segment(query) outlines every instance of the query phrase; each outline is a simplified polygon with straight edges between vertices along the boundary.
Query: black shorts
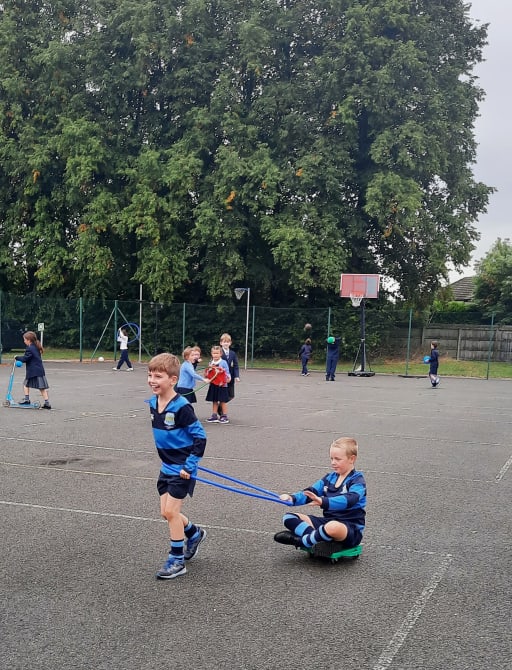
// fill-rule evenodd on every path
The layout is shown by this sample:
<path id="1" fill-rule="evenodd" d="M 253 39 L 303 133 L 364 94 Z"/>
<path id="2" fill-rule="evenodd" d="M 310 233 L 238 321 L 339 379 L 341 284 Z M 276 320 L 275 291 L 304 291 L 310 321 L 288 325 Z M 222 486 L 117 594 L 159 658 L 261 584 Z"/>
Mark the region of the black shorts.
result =
<path id="1" fill-rule="evenodd" d="M 348 531 L 347 536 L 344 540 L 340 542 L 344 550 L 345 549 L 349 549 L 358 546 L 362 541 L 362 532 L 356 525 L 350 522 L 342 521 L 338 521 L 345 525 Z M 336 519 L 327 519 L 324 517 L 314 516 L 310 516 L 311 521 L 315 529 L 317 529 L 321 526 L 325 525 L 328 521 L 332 520 L 336 521 Z"/>
<path id="2" fill-rule="evenodd" d="M 189 388 L 183 387 L 179 387 L 175 386 L 175 391 L 187 399 L 191 404 L 197 402 L 197 399 L 194 390 Z"/>
<path id="3" fill-rule="evenodd" d="M 183 499 L 188 495 L 192 497 L 196 481 L 194 478 L 188 479 L 184 479 L 177 475 L 167 475 L 163 473 L 160 473 L 157 483 L 157 489 L 160 496 L 167 493 L 172 497 L 176 499 Z"/>

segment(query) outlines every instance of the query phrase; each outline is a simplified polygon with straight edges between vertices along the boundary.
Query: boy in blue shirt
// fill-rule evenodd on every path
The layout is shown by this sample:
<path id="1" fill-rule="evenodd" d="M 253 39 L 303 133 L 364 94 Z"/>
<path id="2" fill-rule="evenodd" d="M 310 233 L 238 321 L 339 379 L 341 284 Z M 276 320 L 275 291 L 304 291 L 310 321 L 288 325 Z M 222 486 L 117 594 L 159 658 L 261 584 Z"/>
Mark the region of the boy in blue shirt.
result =
<path id="1" fill-rule="evenodd" d="M 288 530 L 276 533 L 274 541 L 299 547 L 310 548 L 320 542 L 333 542 L 333 551 L 355 547 L 360 544 L 365 525 L 366 485 L 363 473 L 354 469 L 358 451 L 358 444 L 354 438 L 343 437 L 334 441 L 329 448 L 330 460 L 333 471 L 303 490 L 292 494 L 281 494 L 280 499 L 290 502 L 295 506 L 304 505 L 319 506 L 323 511 L 323 516 L 309 515 L 298 513 L 288 513 L 283 516 L 283 523 Z"/>
<path id="2" fill-rule="evenodd" d="M 197 381 L 208 382 L 208 380 L 197 373 L 192 362 L 192 357 L 195 361 L 194 350 L 191 346 L 184 348 L 182 353 L 183 361 L 181 365 L 178 382 L 175 388 L 176 392 L 183 396 L 191 403 L 196 403 L 197 399 L 194 390 Z"/>
<path id="3" fill-rule="evenodd" d="M 157 579 L 171 579 L 186 573 L 185 560 L 190 560 L 196 555 L 200 544 L 206 537 L 206 531 L 194 525 L 181 511 L 183 501 L 187 495 L 192 496 L 198 464 L 204 453 L 206 442 L 206 433 L 195 415 L 192 405 L 174 389 L 179 377 L 180 367 L 179 359 L 175 355 L 164 353 L 151 358 L 148 367 L 148 383 L 154 394 L 148 402 L 150 406 L 153 434 L 158 454 L 162 462 L 157 487 L 160 497 L 161 514 L 168 522 L 170 537 L 170 551 L 166 562 L 156 575 Z"/>

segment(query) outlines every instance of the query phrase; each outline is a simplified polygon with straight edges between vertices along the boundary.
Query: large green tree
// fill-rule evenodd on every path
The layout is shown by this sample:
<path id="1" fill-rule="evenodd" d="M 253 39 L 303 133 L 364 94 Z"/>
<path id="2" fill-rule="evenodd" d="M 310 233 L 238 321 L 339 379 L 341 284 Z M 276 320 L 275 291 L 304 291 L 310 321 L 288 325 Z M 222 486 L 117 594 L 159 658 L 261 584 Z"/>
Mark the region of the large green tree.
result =
<path id="1" fill-rule="evenodd" d="M 155 299 L 220 300 L 231 298 L 233 285 L 249 285 L 259 303 L 324 302 L 337 290 L 340 272 L 379 272 L 395 280 L 402 298 L 417 305 L 428 301 L 451 264 L 458 268 L 468 262 L 477 235 L 473 223 L 485 208 L 490 188 L 475 182 L 471 171 L 475 156 L 473 126 L 482 94 L 472 74 L 485 44 L 486 28 L 472 26 L 463 0 L 276 0 L 248 1 L 91 0 L 86 6 L 76 0 L 4 1 L 0 11 L 0 279 L 4 287 L 94 295 L 136 296 L 137 283 L 143 283 Z"/>
<path id="2" fill-rule="evenodd" d="M 475 302 L 488 317 L 494 314 L 497 321 L 504 323 L 512 323 L 512 245 L 509 239 L 501 239 L 499 237 L 487 254 L 476 265 L 475 288 Z"/>

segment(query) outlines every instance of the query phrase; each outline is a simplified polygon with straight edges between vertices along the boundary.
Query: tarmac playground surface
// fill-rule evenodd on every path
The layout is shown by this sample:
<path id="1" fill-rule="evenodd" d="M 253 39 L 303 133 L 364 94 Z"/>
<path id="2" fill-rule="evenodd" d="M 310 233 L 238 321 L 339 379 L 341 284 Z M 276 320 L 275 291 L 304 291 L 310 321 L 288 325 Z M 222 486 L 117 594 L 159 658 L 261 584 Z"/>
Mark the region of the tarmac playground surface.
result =
<path id="1" fill-rule="evenodd" d="M 304 379 L 297 371 L 242 371 L 228 425 L 205 424 L 208 442 L 202 465 L 277 492 L 294 492 L 329 471 L 328 446 L 335 437 L 355 436 L 361 445 L 357 467 L 365 472 L 368 488 L 367 526 L 362 554 L 357 560 L 333 564 L 309 558 L 305 552 L 274 543 L 272 534 L 281 529 L 284 506 L 197 483 L 193 499 L 187 498 L 183 511 L 209 532 L 186 575 L 165 582 L 154 578 L 168 551 L 167 525 L 160 519 L 156 480 L 160 464 L 152 442 L 145 366 L 135 364 L 135 373 L 113 372 L 110 361 L 91 364 L 45 362 L 53 411 L 0 407 L 0 518 L 1 544 L 0 667 L 4 670 L 282 669 L 362 670 L 508 670 L 512 667 L 511 604 L 512 382 L 441 378 L 439 389 L 432 389 L 427 379 L 380 376 L 361 378 L 339 373 L 334 384 L 317 372 Z M 195 411 L 203 422 L 212 412 L 201 389 Z M 0 366 L 0 390 L 7 389 L 10 364 Z M 17 371 L 15 397 L 21 396 L 22 371 Z"/>

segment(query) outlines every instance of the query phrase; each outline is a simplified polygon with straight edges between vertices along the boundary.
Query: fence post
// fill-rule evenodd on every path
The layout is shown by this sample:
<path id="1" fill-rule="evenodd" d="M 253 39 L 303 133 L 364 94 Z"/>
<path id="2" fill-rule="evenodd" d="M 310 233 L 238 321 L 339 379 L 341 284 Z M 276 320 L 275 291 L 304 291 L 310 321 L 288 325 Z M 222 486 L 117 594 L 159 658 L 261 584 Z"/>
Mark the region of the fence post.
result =
<path id="1" fill-rule="evenodd" d="M 0 290 L 0 365 L 2 362 L 2 354 L 3 348 L 1 331 L 2 321 L 2 290 Z"/>
<path id="2" fill-rule="evenodd" d="M 114 300 L 114 338 L 113 336 L 114 343 L 114 362 L 116 361 L 117 357 L 117 343 L 118 321 L 118 300 Z"/>
<path id="3" fill-rule="evenodd" d="M 185 348 L 185 344 L 186 326 L 186 303 L 183 303 L 182 318 L 182 352 Z"/>
<path id="4" fill-rule="evenodd" d="M 252 318 L 251 339 L 251 367 L 254 367 L 254 346 L 255 324 L 255 312 L 256 308 L 254 304 L 253 303 L 252 310 Z"/>
<path id="5" fill-rule="evenodd" d="M 495 313 L 493 312 L 491 316 L 491 327 L 489 337 L 488 357 L 487 360 L 487 369 L 486 378 L 488 381 L 489 377 L 490 362 L 492 350 L 492 345 L 494 333 L 494 319 Z"/>
<path id="6" fill-rule="evenodd" d="M 412 319 L 412 308 L 410 308 L 409 313 L 409 320 L 408 333 L 407 344 L 406 363 L 406 367 L 405 374 L 406 378 L 408 376 L 408 372 L 410 356 L 411 335 Z"/>
<path id="7" fill-rule="evenodd" d="M 84 297 L 80 296 L 79 301 L 79 361 L 83 363 L 83 298 Z"/>
<path id="8" fill-rule="evenodd" d="M 141 283 L 139 286 L 139 331 L 138 354 L 138 362 L 141 363 L 142 361 L 142 340 L 143 336 L 142 323 L 142 312 L 143 290 L 143 286 Z"/>

